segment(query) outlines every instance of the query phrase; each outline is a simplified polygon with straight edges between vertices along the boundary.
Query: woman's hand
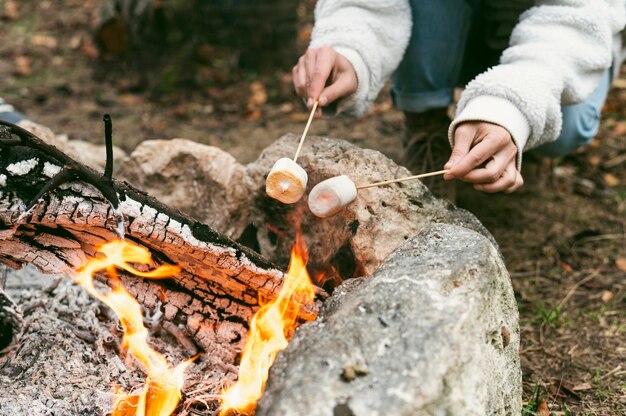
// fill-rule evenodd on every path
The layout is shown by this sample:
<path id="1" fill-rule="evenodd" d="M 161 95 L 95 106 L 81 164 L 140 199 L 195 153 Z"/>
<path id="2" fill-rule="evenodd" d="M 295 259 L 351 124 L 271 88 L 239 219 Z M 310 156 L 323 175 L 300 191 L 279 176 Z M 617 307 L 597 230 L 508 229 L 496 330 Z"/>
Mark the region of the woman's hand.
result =
<path id="1" fill-rule="evenodd" d="M 456 127 L 454 135 L 455 141 L 451 156 L 443 168 L 451 170 L 443 178 L 449 180 L 454 178 L 473 183 L 476 190 L 493 193 L 498 192 L 512 193 L 523 185 L 523 179 L 516 167 L 516 158 L 518 150 L 509 132 L 501 126 L 486 122 L 464 122 Z"/>
<path id="2" fill-rule="evenodd" d="M 304 55 L 300 57 L 297 64 L 293 67 L 292 74 L 294 86 L 298 95 L 306 100 L 307 107 L 311 108 L 315 100 L 319 99 L 319 106 L 323 107 L 342 97 L 347 96 L 355 92 L 358 86 L 356 73 L 349 60 L 329 46 L 323 46 L 319 48 L 309 48 Z M 315 117 L 320 117 L 322 113 L 319 107 Z"/>

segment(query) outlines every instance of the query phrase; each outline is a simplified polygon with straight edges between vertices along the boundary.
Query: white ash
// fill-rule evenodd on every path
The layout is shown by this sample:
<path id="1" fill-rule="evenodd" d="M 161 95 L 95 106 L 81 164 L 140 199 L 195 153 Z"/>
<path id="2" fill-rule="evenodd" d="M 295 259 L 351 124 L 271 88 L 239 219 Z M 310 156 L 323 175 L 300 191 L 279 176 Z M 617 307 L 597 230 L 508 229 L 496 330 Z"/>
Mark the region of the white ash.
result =
<path id="1" fill-rule="evenodd" d="M 3 174 L 0 174 L 0 186 L 6 186 L 6 184 L 7 176 Z"/>
<path id="2" fill-rule="evenodd" d="M 34 158 L 26 160 L 10 164 L 6 168 L 8 172 L 15 176 L 22 176 L 28 174 L 39 162 L 39 158 Z"/>
<path id="3" fill-rule="evenodd" d="M 62 169 L 60 166 L 52 164 L 50 162 L 45 162 L 44 164 L 43 173 L 46 177 L 52 178 L 58 174 L 61 170 Z"/>

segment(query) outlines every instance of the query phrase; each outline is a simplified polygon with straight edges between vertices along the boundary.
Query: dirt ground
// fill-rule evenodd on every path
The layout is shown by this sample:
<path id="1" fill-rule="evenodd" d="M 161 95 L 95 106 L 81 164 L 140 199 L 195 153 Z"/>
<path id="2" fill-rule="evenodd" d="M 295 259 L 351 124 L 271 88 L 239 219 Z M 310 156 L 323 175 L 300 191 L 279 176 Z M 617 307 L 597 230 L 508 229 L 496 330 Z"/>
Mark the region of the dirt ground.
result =
<path id="1" fill-rule="evenodd" d="M 464 187 L 457 203 L 476 214 L 497 239 L 508 264 L 520 308 L 525 396 L 525 415 L 626 415 L 626 79 L 617 80 L 604 109 L 601 131 L 588 149 L 544 167 L 541 181 L 512 195 L 485 195 Z M 264 147 L 285 133 L 301 131 L 307 116 L 299 100 L 293 96 L 289 68 L 276 68 L 274 73 L 262 75 L 233 69 L 218 58 L 194 66 L 200 75 L 195 86 L 154 92 L 163 73 L 155 70 L 148 87 L 137 87 L 138 70 L 106 73 L 101 69 L 112 64 L 100 56 L 91 36 L 100 0 L 18 1 L 0 0 L 0 94 L 32 119 L 72 138 L 102 142 L 102 113 L 109 112 L 114 120 L 114 142 L 129 152 L 142 140 L 181 137 L 224 148 L 244 163 L 252 161 Z M 385 94 L 368 115 L 358 120 L 334 118 L 316 121 L 310 133 L 341 138 L 397 158 L 401 150 L 402 115 L 392 107 Z"/>

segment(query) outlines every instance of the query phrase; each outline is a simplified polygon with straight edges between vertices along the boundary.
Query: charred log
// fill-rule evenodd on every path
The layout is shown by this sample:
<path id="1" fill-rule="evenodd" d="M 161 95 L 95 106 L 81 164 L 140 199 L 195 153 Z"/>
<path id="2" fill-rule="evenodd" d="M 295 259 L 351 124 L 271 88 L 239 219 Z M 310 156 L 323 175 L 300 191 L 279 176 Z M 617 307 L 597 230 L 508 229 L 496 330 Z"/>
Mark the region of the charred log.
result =
<path id="1" fill-rule="evenodd" d="M 57 149 L 17 126 L 2 123 L 0 130 L 0 261 L 14 268 L 30 262 L 46 273 L 69 273 L 84 264 L 87 257 L 96 255 L 96 247 L 107 241 L 117 238 L 122 224 L 127 239 L 146 247 L 152 252 L 155 264 L 174 263 L 181 266 L 183 272 L 169 281 L 147 281 L 122 275 L 123 284 L 146 306 L 152 308 L 166 299 L 163 318 L 176 325 L 203 350 L 215 351 L 225 363 L 233 362 L 245 338 L 247 323 L 257 306 L 259 296 L 274 297 L 283 281 L 283 272 L 256 253 L 221 235 L 207 226 L 165 205 L 127 184 L 110 178 L 110 167 L 104 175 L 75 161 Z M 316 305 L 308 305 L 303 311 L 304 319 L 315 316 Z M 101 275 L 100 280 L 107 282 L 107 276 Z"/>

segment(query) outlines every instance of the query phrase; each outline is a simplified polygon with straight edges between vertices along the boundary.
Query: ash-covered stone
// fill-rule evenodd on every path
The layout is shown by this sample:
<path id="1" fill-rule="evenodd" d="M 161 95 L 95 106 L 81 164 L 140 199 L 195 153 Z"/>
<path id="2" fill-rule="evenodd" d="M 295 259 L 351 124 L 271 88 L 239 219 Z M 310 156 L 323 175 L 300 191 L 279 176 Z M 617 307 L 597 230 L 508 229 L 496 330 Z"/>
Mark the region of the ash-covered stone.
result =
<path id="1" fill-rule="evenodd" d="M 280 354 L 270 373 L 269 384 L 256 412 L 257 416 L 332 416 L 339 413 L 360 416 L 408 415 L 415 416 L 449 415 L 478 416 L 507 416 L 520 414 L 522 389 L 519 356 L 519 332 L 517 308 L 509 276 L 496 247 L 484 236 L 462 227 L 444 224 L 435 224 L 427 227 L 397 250 L 372 276 L 345 281 L 325 304 L 318 320 L 299 327 L 286 350 Z"/>

